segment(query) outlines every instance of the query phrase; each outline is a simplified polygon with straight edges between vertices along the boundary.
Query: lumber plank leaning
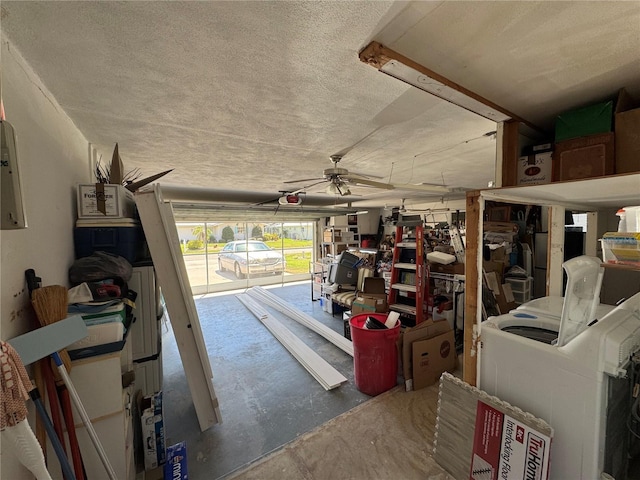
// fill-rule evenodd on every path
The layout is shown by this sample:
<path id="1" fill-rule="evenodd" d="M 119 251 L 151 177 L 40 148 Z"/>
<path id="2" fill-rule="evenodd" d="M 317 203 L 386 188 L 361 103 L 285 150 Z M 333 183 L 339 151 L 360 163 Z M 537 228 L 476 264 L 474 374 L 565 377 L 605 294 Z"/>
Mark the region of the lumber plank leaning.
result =
<path id="1" fill-rule="evenodd" d="M 355 355 L 354 354 L 352 341 L 346 338 L 309 315 L 297 309 L 262 287 L 256 286 L 247 290 L 247 294 L 277 310 L 320 335 L 351 356 Z"/>
<path id="2" fill-rule="evenodd" d="M 274 318 L 252 298 L 245 294 L 235 295 L 252 313 L 282 344 L 327 391 L 338 387 L 347 381 L 345 377 L 303 342 L 284 325 L 281 322 Z"/>

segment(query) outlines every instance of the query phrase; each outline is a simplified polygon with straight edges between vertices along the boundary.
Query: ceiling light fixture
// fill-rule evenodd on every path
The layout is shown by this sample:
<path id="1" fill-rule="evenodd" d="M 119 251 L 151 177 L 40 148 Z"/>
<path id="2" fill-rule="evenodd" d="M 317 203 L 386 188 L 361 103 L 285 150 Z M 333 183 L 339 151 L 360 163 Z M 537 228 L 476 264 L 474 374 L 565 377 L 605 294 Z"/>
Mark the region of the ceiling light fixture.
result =
<path id="1" fill-rule="evenodd" d="M 361 61 L 388 75 L 398 79 L 415 87 L 495 122 L 503 122 L 509 120 L 521 122 L 536 130 L 541 130 L 537 126 L 533 125 L 504 108 L 440 75 L 410 59 L 388 48 L 377 42 L 372 42 L 360 52 L 359 57 Z"/>
<path id="2" fill-rule="evenodd" d="M 335 183 L 331 182 L 327 187 L 326 189 L 326 193 L 328 194 L 335 195 L 340 194 L 340 191 L 338 187 Z"/>
<path id="3" fill-rule="evenodd" d="M 326 191 L 327 194 L 336 195 L 346 196 L 347 195 L 351 195 L 351 192 L 347 184 L 337 181 L 339 182 L 332 182 L 327 186 Z"/>

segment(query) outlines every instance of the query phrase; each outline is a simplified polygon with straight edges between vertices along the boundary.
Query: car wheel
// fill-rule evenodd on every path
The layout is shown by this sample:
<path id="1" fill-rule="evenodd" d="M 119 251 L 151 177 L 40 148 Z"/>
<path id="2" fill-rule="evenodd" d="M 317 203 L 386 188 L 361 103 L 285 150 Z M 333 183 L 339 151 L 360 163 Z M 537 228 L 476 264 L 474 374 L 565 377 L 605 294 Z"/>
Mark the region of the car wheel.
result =
<path id="1" fill-rule="evenodd" d="M 240 268 L 239 262 L 238 264 L 237 261 L 234 265 L 234 270 L 235 276 L 239 279 L 245 278 Z"/>

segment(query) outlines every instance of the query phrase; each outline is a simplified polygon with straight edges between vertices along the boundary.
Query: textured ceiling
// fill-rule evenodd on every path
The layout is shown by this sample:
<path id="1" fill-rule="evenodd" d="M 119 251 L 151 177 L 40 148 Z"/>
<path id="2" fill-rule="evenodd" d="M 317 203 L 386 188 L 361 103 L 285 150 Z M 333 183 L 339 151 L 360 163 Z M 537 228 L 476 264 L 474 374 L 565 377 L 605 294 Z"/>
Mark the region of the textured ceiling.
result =
<path id="1" fill-rule="evenodd" d="M 536 124 L 550 130 L 557 112 L 611 96 L 622 86 L 640 98 L 640 2 L 425 2 L 273 2 L 15 2 L 2 0 L 2 31 L 22 54 L 88 140 L 108 159 L 117 141 L 126 169 L 140 168 L 144 176 L 174 167 L 160 183 L 252 192 L 274 192 L 314 183 L 284 184 L 287 180 L 321 177 L 323 169 L 330 167 L 329 155 L 348 149 L 340 167 L 377 176 L 379 181 L 397 183 L 433 183 L 462 188 L 483 188 L 494 177 L 495 141 L 485 134 L 497 128 L 492 122 L 393 79 L 360 62 L 357 53 L 374 39 Z M 439 195 L 357 188 L 351 201 L 365 205 L 399 204 L 402 197 L 408 204 L 441 200 Z M 309 190 L 314 194 L 324 194 L 320 185 Z M 10 117 L 11 99 L 4 99 Z"/>

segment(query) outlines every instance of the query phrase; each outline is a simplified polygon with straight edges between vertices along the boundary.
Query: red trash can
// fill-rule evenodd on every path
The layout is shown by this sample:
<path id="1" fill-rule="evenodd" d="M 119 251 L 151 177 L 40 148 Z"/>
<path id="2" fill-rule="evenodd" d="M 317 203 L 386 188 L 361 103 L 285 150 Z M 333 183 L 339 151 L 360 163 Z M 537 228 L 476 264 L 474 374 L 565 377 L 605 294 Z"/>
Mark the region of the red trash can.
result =
<path id="1" fill-rule="evenodd" d="M 350 320 L 351 334 L 354 350 L 354 373 L 356 386 L 361 392 L 373 396 L 377 395 L 394 387 L 397 383 L 398 356 L 397 349 L 397 342 L 400 331 L 400 322 L 397 321 L 395 327 L 388 329 L 368 329 L 363 327 L 369 316 L 384 323 L 387 319 L 387 314 L 366 313 L 354 315 Z"/>

